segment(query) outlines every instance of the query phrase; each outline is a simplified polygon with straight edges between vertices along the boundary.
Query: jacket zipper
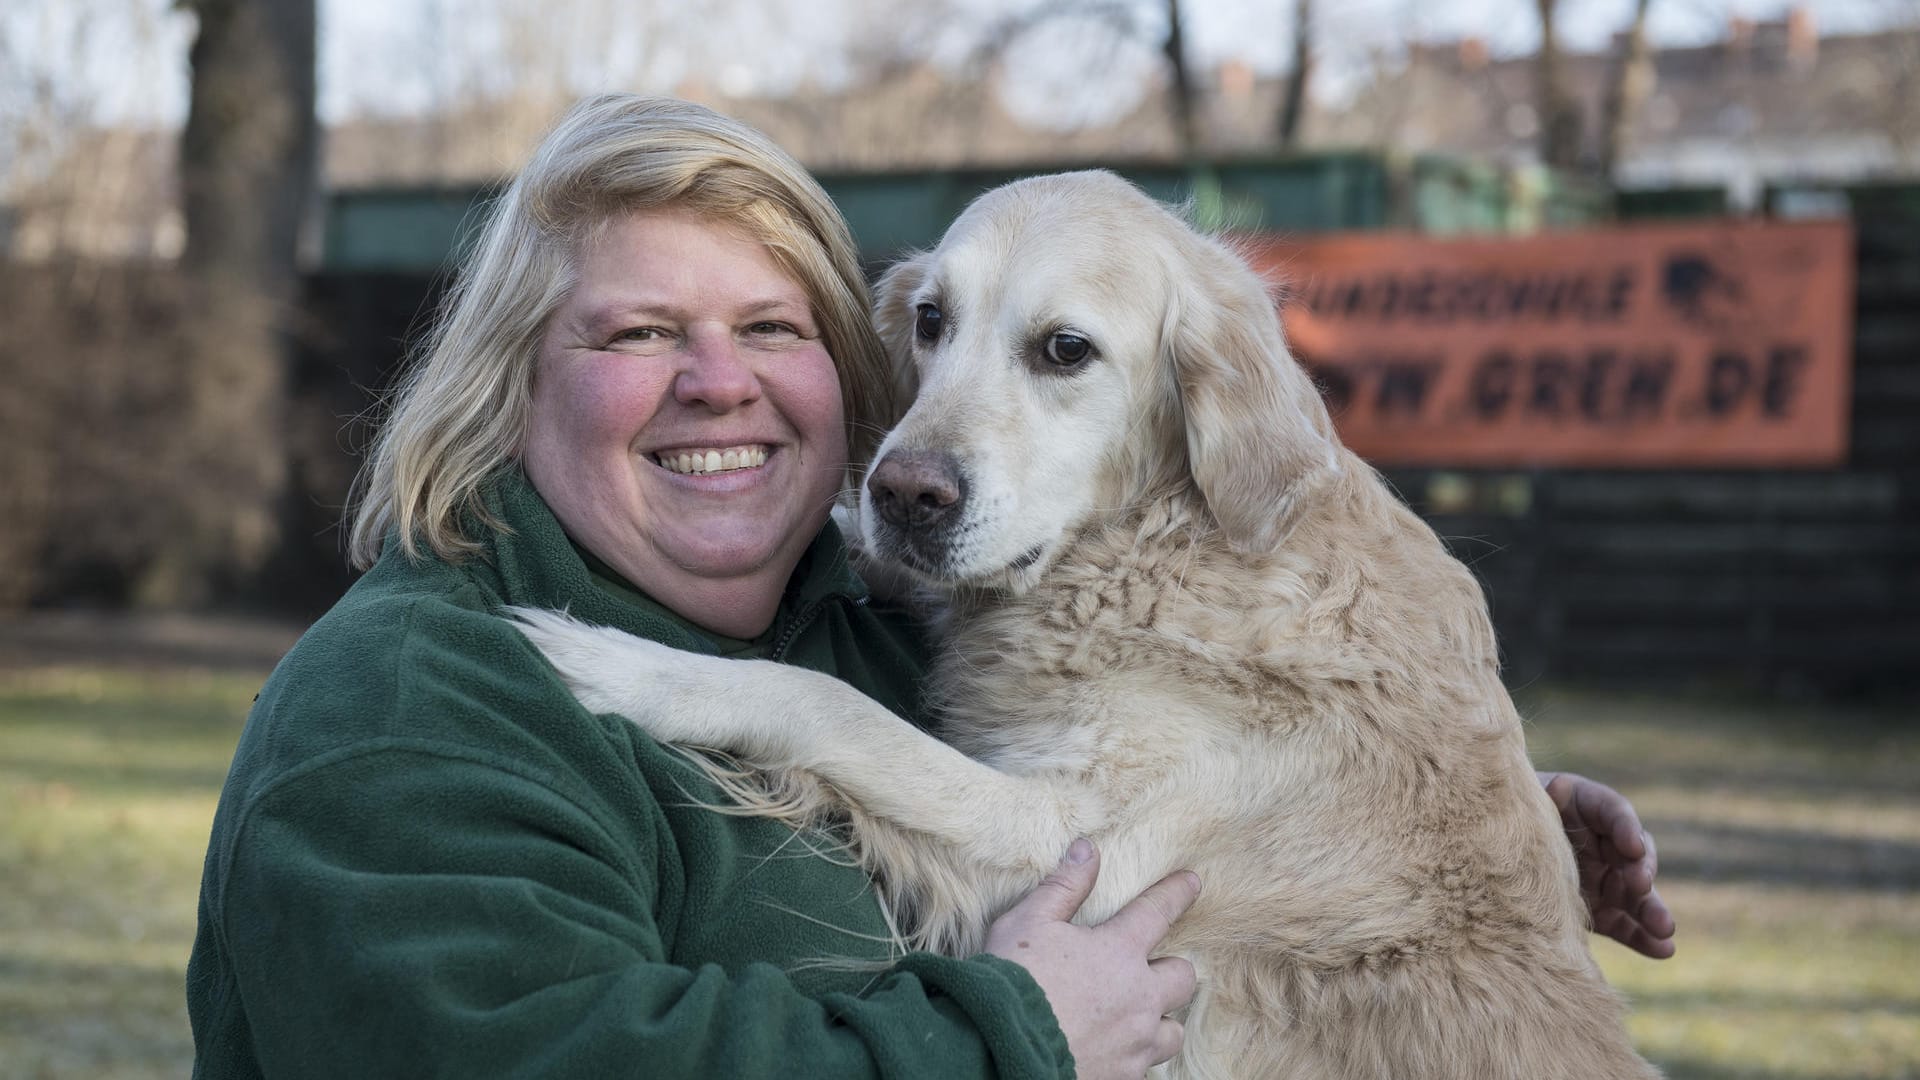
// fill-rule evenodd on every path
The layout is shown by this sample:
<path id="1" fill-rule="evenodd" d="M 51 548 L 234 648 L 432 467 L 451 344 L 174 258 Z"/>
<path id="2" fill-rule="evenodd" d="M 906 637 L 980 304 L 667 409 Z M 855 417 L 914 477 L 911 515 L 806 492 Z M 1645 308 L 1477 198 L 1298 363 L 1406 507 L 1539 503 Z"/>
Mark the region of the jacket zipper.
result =
<path id="1" fill-rule="evenodd" d="M 816 619 L 827 604 L 844 598 L 837 595 L 822 598 L 813 602 L 799 612 L 776 641 L 770 653 L 770 659 L 785 663 L 788 650 L 796 637 Z"/>

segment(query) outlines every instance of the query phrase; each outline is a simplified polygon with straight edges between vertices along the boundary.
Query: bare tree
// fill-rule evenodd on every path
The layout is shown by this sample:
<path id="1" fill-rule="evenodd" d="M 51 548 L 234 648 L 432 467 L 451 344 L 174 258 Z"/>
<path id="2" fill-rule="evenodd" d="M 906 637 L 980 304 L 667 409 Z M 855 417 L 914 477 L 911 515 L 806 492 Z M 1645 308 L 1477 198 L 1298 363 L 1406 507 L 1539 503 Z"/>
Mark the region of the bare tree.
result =
<path id="1" fill-rule="evenodd" d="M 1541 37 L 1536 59 L 1536 107 L 1540 128 L 1540 154 L 1543 162 L 1551 167 L 1570 168 L 1578 163 L 1581 134 L 1580 112 L 1564 86 L 1561 69 L 1561 57 L 1556 27 L 1556 18 L 1559 0 L 1536 0 Z"/>
<path id="2" fill-rule="evenodd" d="M 1145 15 L 1151 9 L 1137 0 L 1045 0 L 991 23 L 976 41 L 965 67 L 976 73 L 1000 57 L 1023 35 L 1049 22 L 1062 19 L 1083 19 L 1103 23 L 1122 37 L 1137 41 L 1150 40 L 1152 20 Z M 1199 94 L 1186 47 L 1183 13 L 1179 0 L 1159 0 L 1166 27 L 1157 44 L 1168 71 L 1168 101 L 1173 131 L 1181 156 L 1191 161 L 1200 151 Z"/>
<path id="3" fill-rule="evenodd" d="M 1601 178 L 1611 182 L 1630 139 L 1632 127 L 1643 104 L 1653 89 L 1654 70 L 1645 29 L 1651 0 L 1635 0 L 1634 11 L 1628 27 L 1622 37 L 1603 103 L 1603 128 L 1596 169 Z"/>
<path id="4" fill-rule="evenodd" d="M 180 167 L 187 238 L 183 261 L 188 270 L 219 279 L 265 279 L 283 297 L 296 277 L 298 237 L 314 192 L 318 126 L 315 117 L 315 0 L 180 0 L 199 20 L 190 54 L 191 90 L 188 119 L 181 138 Z"/>
<path id="5" fill-rule="evenodd" d="M 1295 0 L 1292 66 L 1285 86 L 1285 98 L 1278 124 L 1278 142 L 1284 149 L 1298 145 L 1301 120 L 1304 115 L 1311 83 L 1313 60 L 1313 0 Z"/>
<path id="6" fill-rule="evenodd" d="M 1183 158 L 1192 161 L 1200 150 L 1196 119 L 1197 95 L 1187 55 L 1179 0 L 1164 0 L 1168 29 L 1162 48 L 1169 65 L 1171 94 L 1177 134 Z"/>
<path id="7" fill-rule="evenodd" d="M 169 153 L 164 140 L 129 106 L 152 95 L 152 84 L 162 73 L 172 21 L 149 0 L 69 0 L 61 6 L 43 5 L 0 19 L 0 205 L 5 207 L 0 250 L 41 265 L 97 257 L 147 257 L 171 254 L 177 228 L 169 215 L 171 188 L 153 183 L 155 158 Z M 125 59 L 107 68 L 98 61 L 108 52 Z"/>
<path id="8" fill-rule="evenodd" d="M 151 92 L 177 25 L 149 0 L 73 0 L 0 18 L 0 219 L 0 247 L 13 257 L 0 261 L 0 468 L 0 610 L 59 595 L 73 581 L 91 598 L 112 601 L 132 569 L 146 563 L 178 500 L 169 451 L 183 439 L 178 409 L 179 355 L 166 345 L 177 314 L 165 259 L 175 243 L 171 185 L 154 181 L 173 161 L 166 137 L 138 126 L 139 113 L 111 128 L 102 124 Z M 108 69 L 89 63 L 110 50 L 119 61 Z"/>
<path id="9" fill-rule="evenodd" d="M 301 231 L 314 193 L 316 156 L 314 0 L 181 0 L 199 21 L 191 52 L 190 113 L 180 143 L 180 178 L 187 235 L 181 264 L 196 302 L 182 338 L 194 371 L 179 426 L 200 495 L 180 533 L 150 569 L 142 588 L 145 600 L 163 604 L 195 602 L 220 578 L 243 576 L 266 557 L 275 538 L 276 499 L 284 482 L 284 382 L 287 312 L 296 295 Z"/>
<path id="10" fill-rule="evenodd" d="M 1909 171 L 1920 166 L 1920 0 L 1887 0 L 1880 6 L 1887 24 L 1876 45 L 1874 58 L 1857 64 L 1842 88 L 1828 93 L 1837 102 L 1863 116 L 1870 128 L 1885 134 L 1895 163 L 1894 170 Z"/>

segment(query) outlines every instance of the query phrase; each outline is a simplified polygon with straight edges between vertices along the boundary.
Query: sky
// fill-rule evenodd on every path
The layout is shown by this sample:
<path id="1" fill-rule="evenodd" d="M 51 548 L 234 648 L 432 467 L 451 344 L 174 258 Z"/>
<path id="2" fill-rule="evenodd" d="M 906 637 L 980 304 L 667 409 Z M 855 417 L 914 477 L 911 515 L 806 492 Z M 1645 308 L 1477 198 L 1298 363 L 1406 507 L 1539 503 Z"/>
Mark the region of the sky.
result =
<path id="1" fill-rule="evenodd" d="M 666 91 L 695 74 L 724 89 L 779 92 L 803 81 L 829 86 L 844 83 L 859 67 L 851 51 L 884 36 L 894 47 L 950 60 L 964 53 L 974 28 L 1032 5 L 1036 0 L 945 0 L 940 5 L 880 0 L 716 0 L 695 20 L 671 0 L 319 0 L 321 113 L 329 121 L 360 112 L 416 112 L 505 66 L 495 60 L 536 34 L 556 40 L 570 90 L 584 94 L 614 81 L 612 73 L 644 69 L 652 91 Z M 29 94 L 54 95 L 108 121 L 174 125 L 184 117 L 191 20 L 167 0 L 5 0 L 0 13 L 0 110 L 23 109 Z M 1016 40 L 1006 54 L 1004 95 L 1016 111 L 1051 114 L 1056 123 L 1126 106 L 1121 91 L 1159 63 L 1155 38 L 1164 29 L 1156 0 L 1143 0 L 1137 33 L 1128 38 L 1090 20 L 1057 20 Z M 1532 0 L 1320 0 L 1323 93 L 1373 49 L 1392 50 L 1410 42 L 1479 36 L 1499 55 L 1531 52 L 1539 34 Z M 1282 70 L 1290 57 L 1292 0 L 1182 0 L 1191 56 L 1203 68 L 1237 56 L 1262 73 Z M 1732 17 L 1779 18 L 1787 0 L 1652 0 L 1650 26 L 1656 42 L 1691 44 L 1719 38 Z M 1920 26 L 1920 0 L 1803 0 L 1823 34 L 1866 29 L 1896 21 Z M 1628 20 L 1633 0 L 1561 0 L 1563 43 L 1577 49 L 1599 48 Z M 473 13 L 490 9 L 540 13 L 523 17 L 517 33 Z"/>

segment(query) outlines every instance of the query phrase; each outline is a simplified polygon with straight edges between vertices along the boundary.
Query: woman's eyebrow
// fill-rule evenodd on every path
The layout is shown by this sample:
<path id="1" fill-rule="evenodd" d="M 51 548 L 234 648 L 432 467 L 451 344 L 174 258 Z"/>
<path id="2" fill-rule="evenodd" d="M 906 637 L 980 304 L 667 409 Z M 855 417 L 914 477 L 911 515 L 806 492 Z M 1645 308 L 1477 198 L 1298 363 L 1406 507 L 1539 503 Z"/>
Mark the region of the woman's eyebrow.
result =
<path id="1" fill-rule="evenodd" d="M 773 313 L 782 314 L 798 313 L 811 316 L 812 306 L 803 296 L 778 296 L 746 301 L 738 310 L 739 314 L 744 317 Z"/>
<path id="2" fill-rule="evenodd" d="M 615 296 L 596 303 L 586 309 L 579 318 L 587 325 L 596 327 L 608 324 L 628 321 L 636 317 L 655 316 L 675 317 L 677 313 L 672 310 L 672 305 L 650 300 L 642 296 Z"/>
<path id="3" fill-rule="evenodd" d="M 637 318 L 657 317 L 682 322 L 690 315 L 688 306 L 642 296 L 613 297 L 588 308 L 582 317 L 586 325 L 595 327 L 624 322 Z M 732 306 L 732 319 L 748 319 L 766 314 L 801 315 L 811 317 L 812 306 L 804 296 L 773 295 L 748 299 Z"/>

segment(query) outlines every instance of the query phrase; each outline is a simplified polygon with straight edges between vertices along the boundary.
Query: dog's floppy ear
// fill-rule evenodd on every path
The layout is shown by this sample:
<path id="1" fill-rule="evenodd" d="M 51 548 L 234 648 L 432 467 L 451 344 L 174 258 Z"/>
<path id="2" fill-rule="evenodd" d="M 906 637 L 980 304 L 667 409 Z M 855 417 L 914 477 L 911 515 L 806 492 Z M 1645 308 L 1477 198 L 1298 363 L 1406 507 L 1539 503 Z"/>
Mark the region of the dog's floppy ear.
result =
<path id="1" fill-rule="evenodd" d="M 1173 295 L 1161 336 L 1179 385 L 1190 469 L 1197 488 L 1234 547 L 1244 551 L 1277 551 L 1303 502 L 1340 467 L 1338 446 L 1327 411 L 1311 379 L 1286 349 L 1275 303 L 1262 279 L 1237 256 L 1216 241 L 1189 232 L 1180 248 L 1187 257 L 1172 264 Z"/>
<path id="2" fill-rule="evenodd" d="M 909 300 L 930 272 L 932 257 L 928 252 L 915 252 L 889 267 L 876 283 L 873 316 L 873 323 L 887 353 L 894 374 L 896 398 L 903 410 L 913 401 L 918 389 L 917 371 L 912 359 L 912 342 L 917 314 Z"/>

